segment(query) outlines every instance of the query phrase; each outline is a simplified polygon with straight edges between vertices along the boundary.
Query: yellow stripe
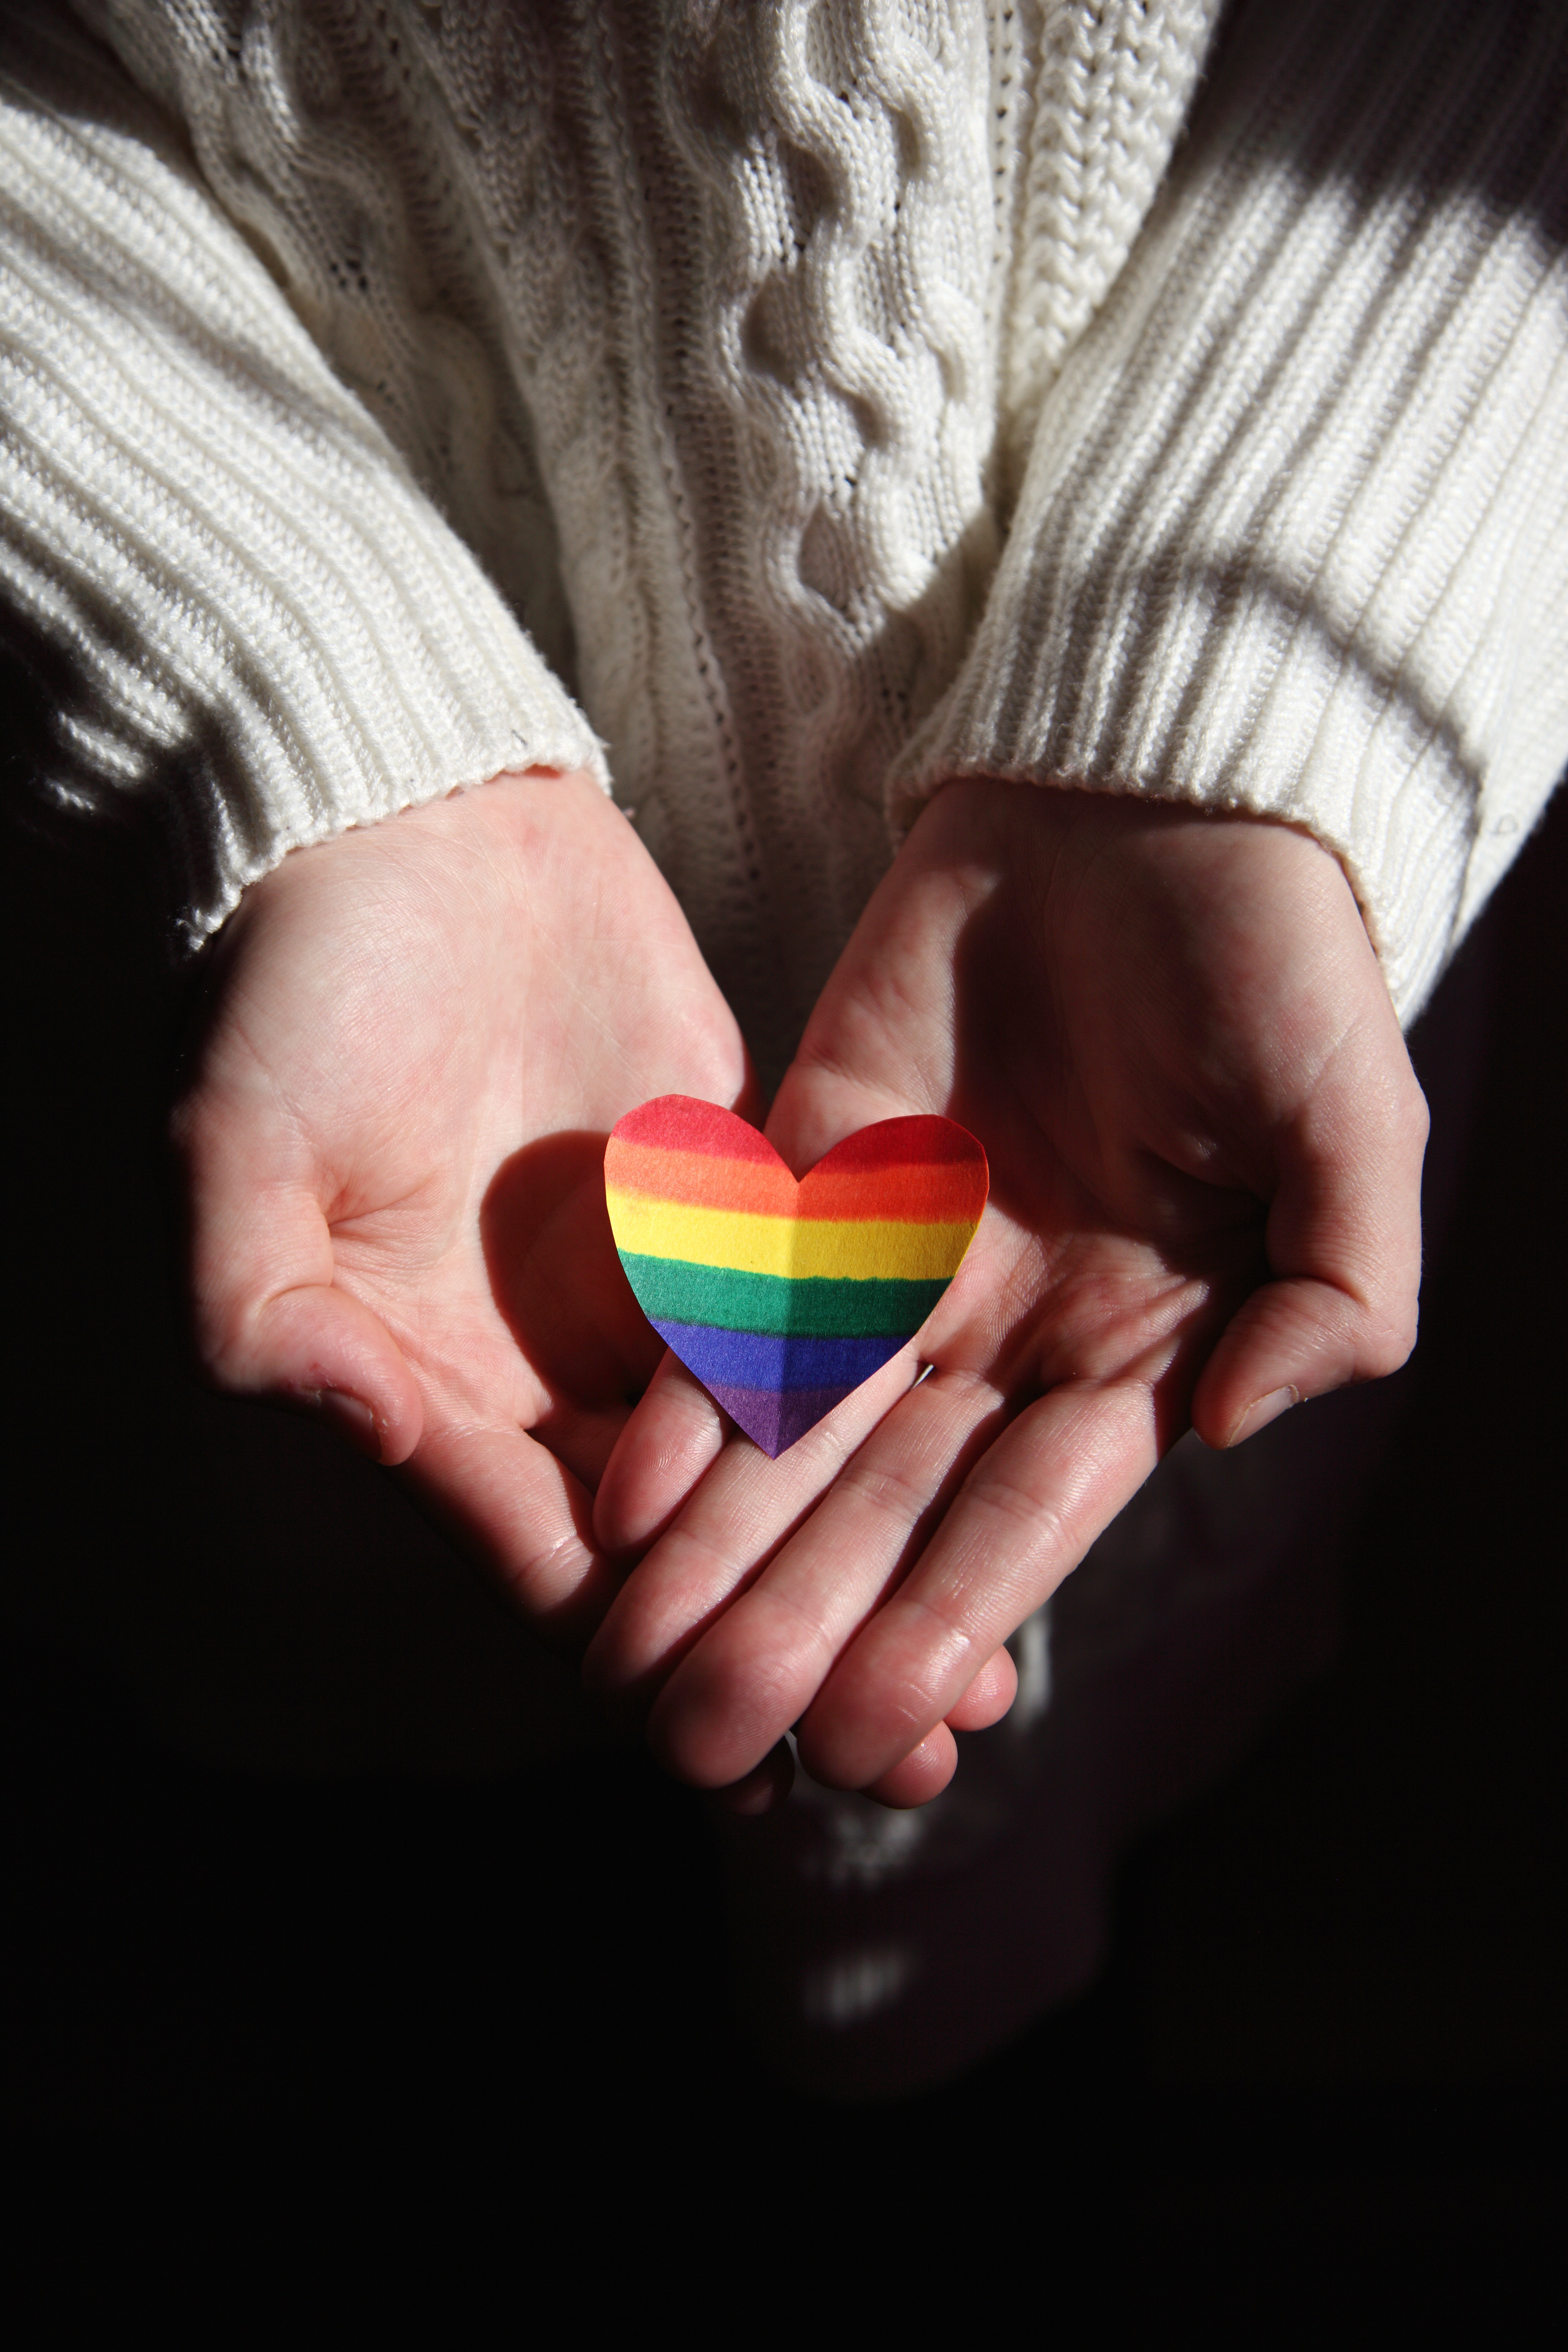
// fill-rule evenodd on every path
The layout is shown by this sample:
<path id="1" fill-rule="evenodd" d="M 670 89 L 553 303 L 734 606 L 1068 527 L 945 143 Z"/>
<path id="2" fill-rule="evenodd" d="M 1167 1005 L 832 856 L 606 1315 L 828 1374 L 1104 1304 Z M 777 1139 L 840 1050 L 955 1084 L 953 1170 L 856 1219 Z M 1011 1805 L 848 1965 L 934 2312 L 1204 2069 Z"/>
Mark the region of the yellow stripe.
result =
<path id="1" fill-rule="evenodd" d="M 974 1229 L 970 1223 L 942 1224 L 885 1221 L 802 1220 L 661 1202 L 606 1185 L 606 1199 L 616 1243 L 622 1251 L 742 1271 L 789 1277 L 948 1279 L 956 1272 Z"/>

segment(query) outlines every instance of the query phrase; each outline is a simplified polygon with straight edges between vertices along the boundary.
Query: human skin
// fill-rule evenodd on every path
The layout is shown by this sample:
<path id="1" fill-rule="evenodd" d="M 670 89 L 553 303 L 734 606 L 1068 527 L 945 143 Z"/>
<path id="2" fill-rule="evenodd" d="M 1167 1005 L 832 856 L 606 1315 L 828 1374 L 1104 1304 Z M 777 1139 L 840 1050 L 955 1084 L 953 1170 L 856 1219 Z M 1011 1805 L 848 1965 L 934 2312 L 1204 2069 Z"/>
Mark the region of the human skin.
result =
<path id="1" fill-rule="evenodd" d="M 679 1777 L 760 1805 L 782 1780 L 786 1727 L 815 1778 L 904 1805 L 927 1801 L 952 1776 L 958 1695 L 975 1722 L 1004 1711 L 1014 1686 L 1002 1641 L 1053 1591 L 1189 1423 L 1213 1446 L 1238 1444 L 1294 1402 L 1396 1370 L 1415 1341 L 1426 1109 L 1363 918 L 1337 860 L 1294 828 L 1113 795 L 965 779 L 931 803 L 871 901 L 825 990 L 765 1129 L 796 1174 L 864 1124 L 912 1112 L 950 1115 L 982 1139 L 992 1167 L 991 1201 L 960 1276 L 912 1346 L 879 1376 L 886 1410 L 868 1436 L 836 1413 L 774 1464 L 733 1433 L 685 1370 L 669 1358 L 621 1437 L 598 1489 L 595 1528 L 608 1550 L 648 1550 L 616 1599 L 587 1654 L 590 1685 L 647 1717 L 654 1750 Z"/>
<path id="2" fill-rule="evenodd" d="M 217 943 L 205 1026 L 174 1129 L 189 1180 L 195 1341 L 207 1371 L 221 1387 L 321 1411 L 374 1458 L 400 1468 L 421 1499 L 494 1571 L 538 1630 L 576 1651 L 606 1606 L 616 1580 L 591 1533 L 591 1495 L 616 1437 L 663 1351 L 626 1290 L 603 1205 L 602 1159 L 605 1131 L 648 1094 L 676 1089 L 749 1108 L 747 1060 L 739 1030 L 671 894 L 627 822 L 590 777 L 536 771 L 495 781 L 291 855 L 247 891 Z"/>
<path id="3" fill-rule="evenodd" d="M 1423 1107 L 1361 918 L 1335 860 L 1291 830 L 1082 793 L 977 781 L 949 786 L 921 818 L 845 950 L 773 1107 L 767 1132 L 797 1172 L 860 1125 L 912 1110 L 948 1112 L 981 1136 L 993 1165 L 992 1202 L 959 1281 L 912 1346 L 775 1465 L 739 1436 L 646 1327 L 616 1265 L 601 1190 L 604 1134 L 628 1108 L 678 1090 L 759 1115 L 740 1034 L 674 900 L 629 825 L 590 780 L 531 771 L 294 854 L 247 892 L 215 954 L 209 1011 L 174 1127 L 189 1175 L 196 1344 L 219 1385 L 314 1409 L 407 1479 L 547 1636 L 575 1654 L 609 1704 L 639 1717 L 671 1769 L 744 1807 L 767 1801 L 787 1778 L 786 1727 L 816 1776 L 903 1804 L 925 1801 L 952 1774 L 954 1732 L 995 1720 L 1016 1687 L 1004 1639 L 1079 1558 L 1190 1417 L 1211 1443 L 1236 1443 L 1284 1402 L 1394 1368 L 1414 1337 Z"/>
<path id="4" fill-rule="evenodd" d="M 605 1206 L 602 1156 L 609 1127 L 650 1095 L 681 1091 L 760 1116 L 741 1034 L 674 898 L 631 826 L 588 775 L 514 774 L 293 854 L 250 888 L 222 934 L 208 978 L 207 1010 L 173 1126 L 188 1181 L 195 1332 L 200 1360 L 220 1388 L 316 1412 L 407 1481 L 423 1505 L 496 1575 L 537 1632 L 578 1656 L 626 1572 L 592 1535 L 592 1496 L 611 1450 L 664 1352 L 622 1276 Z M 957 1728 L 993 1719 L 996 1673 L 952 1711 Z M 863 1397 L 852 1409 L 868 1431 L 878 1401 Z"/>

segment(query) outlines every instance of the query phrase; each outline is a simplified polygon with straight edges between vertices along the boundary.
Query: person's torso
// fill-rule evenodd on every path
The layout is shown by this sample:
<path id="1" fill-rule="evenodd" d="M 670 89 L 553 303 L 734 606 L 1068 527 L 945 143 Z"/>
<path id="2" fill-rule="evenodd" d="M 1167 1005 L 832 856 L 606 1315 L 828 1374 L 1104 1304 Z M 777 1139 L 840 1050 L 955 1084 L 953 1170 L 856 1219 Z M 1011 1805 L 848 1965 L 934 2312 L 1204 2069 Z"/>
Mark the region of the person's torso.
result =
<path id="1" fill-rule="evenodd" d="M 1039 400 L 1117 274 L 1159 184 L 1217 14 L 1217 0 L 774 0 L 768 5 L 607 0 L 571 7 L 413 0 L 85 0 L 80 11 L 181 117 L 215 196 L 264 253 L 313 333 L 489 570 L 605 740 L 616 782 L 765 1060 L 787 1047 L 889 854 L 882 781 L 898 747 L 950 686 L 984 599 Z"/>

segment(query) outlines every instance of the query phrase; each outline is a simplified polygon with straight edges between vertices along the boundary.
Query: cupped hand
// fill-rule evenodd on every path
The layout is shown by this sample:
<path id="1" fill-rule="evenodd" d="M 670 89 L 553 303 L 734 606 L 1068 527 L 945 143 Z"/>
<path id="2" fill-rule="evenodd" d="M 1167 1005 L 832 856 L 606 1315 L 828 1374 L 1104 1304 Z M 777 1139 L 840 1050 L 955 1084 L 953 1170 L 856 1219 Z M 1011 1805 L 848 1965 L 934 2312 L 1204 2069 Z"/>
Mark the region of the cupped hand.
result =
<path id="1" fill-rule="evenodd" d="M 857 1128 L 907 1112 L 943 1112 L 980 1138 L 991 1161 L 991 1202 L 961 1273 L 910 1349 L 775 1464 L 730 1429 L 689 1376 L 668 1359 L 610 1463 L 595 1506 L 601 1540 L 616 1549 L 658 1538 L 620 1593 L 588 1654 L 591 1680 L 648 1714 L 655 1748 L 682 1777 L 712 1787 L 759 1775 L 787 1727 L 817 1779 L 908 1804 L 937 1793 L 954 1768 L 952 1730 L 994 1719 L 1015 1686 L 1001 1643 L 1069 1571 L 1190 1422 L 1215 1447 L 1240 1442 L 1291 1402 L 1395 1370 L 1413 1345 L 1419 1267 L 1419 1181 L 1426 1115 L 1375 956 L 1342 869 L 1313 839 L 1285 826 L 1119 797 L 982 780 L 952 784 L 928 807 L 864 915 L 818 1004 L 765 1130 L 797 1175 Z"/>
<path id="2" fill-rule="evenodd" d="M 677 1089 L 730 1105 L 742 1097 L 747 1071 L 742 1038 L 672 897 L 626 818 L 585 775 L 517 773 L 293 855 L 247 891 L 216 950 L 210 1009 L 174 1129 L 189 1174 L 197 1346 L 221 1386 L 320 1410 L 381 1462 L 402 1465 L 424 1498 L 502 1576 L 533 1621 L 578 1643 L 606 1604 L 613 1582 L 591 1531 L 591 1489 L 662 1350 L 626 1290 L 605 1211 L 602 1163 L 607 1129 L 647 1096 Z"/>

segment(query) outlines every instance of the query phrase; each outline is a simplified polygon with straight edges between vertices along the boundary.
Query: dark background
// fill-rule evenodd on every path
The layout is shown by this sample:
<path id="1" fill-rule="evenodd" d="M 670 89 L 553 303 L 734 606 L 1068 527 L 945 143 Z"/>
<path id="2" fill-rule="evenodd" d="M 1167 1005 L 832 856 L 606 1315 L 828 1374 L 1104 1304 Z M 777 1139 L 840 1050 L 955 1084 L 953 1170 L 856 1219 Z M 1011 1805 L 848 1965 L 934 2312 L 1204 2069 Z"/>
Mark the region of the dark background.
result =
<path id="1" fill-rule="evenodd" d="M 1561 797 L 1486 918 L 1487 1040 L 1480 1106 L 1451 1239 L 1428 1288 L 1408 1412 L 1346 1560 L 1340 1661 L 1289 1704 L 1237 1770 L 1125 1856 L 1111 1961 L 1097 1986 L 958 2084 L 892 2105 L 826 2108 L 772 2081 L 726 2007 L 722 1874 L 700 1805 L 622 1753 L 429 1775 L 414 1751 L 371 1770 L 264 1770 L 209 1760 L 145 1699 L 211 1567 L 239 1541 L 224 1518 L 219 1475 L 188 1460 L 157 1396 L 179 1346 L 165 1275 L 144 1271 L 133 1235 L 167 1216 L 159 1131 L 184 1007 L 154 946 L 137 842 L 54 838 L 14 821 L 5 843 L 12 1218 L 7 1680 L 5 2116 L 45 2215 L 129 2214 L 149 2180 L 183 2177 L 190 2211 L 236 2208 L 236 2180 L 363 2182 L 532 2179 L 609 2224 L 682 2174 L 695 2200 L 679 2234 L 710 2243 L 714 2210 L 734 2197 L 798 2242 L 801 2215 L 897 2240 L 910 2213 L 980 2215 L 982 2250 L 1043 2316 L 1050 2299 L 1026 2263 L 1115 2241 L 1105 2293 L 1255 2280 L 1273 2340 L 1317 2342 L 1372 2280 L 1406 2322 L 1478 2296 L 1496 2344 L 1549 2340 L 1542 2263 L 1561 2220 L 1563 2025 L 1563 1147 L 1568 806 Z M 157 1547 L 175 1600 L 148 1615 L 139 1597 Z M 475 1642 L 511 1638 L 476 1589 Z"/>

